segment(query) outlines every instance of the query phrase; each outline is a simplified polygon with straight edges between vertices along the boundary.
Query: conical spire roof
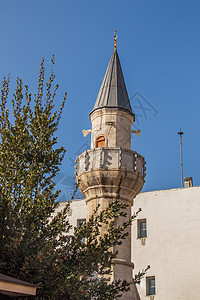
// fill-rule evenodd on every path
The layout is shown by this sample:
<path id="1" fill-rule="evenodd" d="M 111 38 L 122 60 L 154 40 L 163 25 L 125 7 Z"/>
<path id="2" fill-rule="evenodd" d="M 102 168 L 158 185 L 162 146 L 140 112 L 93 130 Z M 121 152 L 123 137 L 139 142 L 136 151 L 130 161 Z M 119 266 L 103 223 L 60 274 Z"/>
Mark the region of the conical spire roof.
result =
<path id="1" fill-rule="evenodd" d="M 133 116 L 134 116 L 131 107 L 126 87 L 123 75 L 119 58 L 118 54 L 116 49 L 115 48 L 109 63 L 102 83 L 95 103 L 93 110 L 90 114 L 95 110 L 97 109 L 104 108 L 114 108 L 126 111 Z"/>

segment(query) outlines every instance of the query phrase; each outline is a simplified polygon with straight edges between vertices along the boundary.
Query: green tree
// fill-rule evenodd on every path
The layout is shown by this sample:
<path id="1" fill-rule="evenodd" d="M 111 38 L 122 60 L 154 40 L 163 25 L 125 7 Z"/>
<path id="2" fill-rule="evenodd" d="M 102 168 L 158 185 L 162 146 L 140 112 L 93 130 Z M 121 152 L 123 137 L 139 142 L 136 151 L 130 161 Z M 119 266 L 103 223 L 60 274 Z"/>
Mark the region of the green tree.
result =
<path id="1" fill-rule="evenodd" d="M 0 272 L 35 284 L 38 286 L 37 299 L 115 299 L 120 292 L 128 290 L 131 283 L 123 281 L 112 282 L 101 276 L 111 274 L 112 260 L 117 254 L 109 250 L 115 245 L 119 245 L 126 236 L 126 228 L 131 225 L 132 219 L 116 229 L 114 219 L 126 215 L 124 206 L 118 201 L 111 203 L 107 209 L 101 212 L 97 209 L 86 225 L 74 229 L 74 234 L 71 234 L 72 227 L 67 220 L 70 203 L 61 212 L 55 212 L 59 205 L 56 201 L 60 192 L 55 190 L 55 184 L 53 180 L 59 170 L 65 151 L 63 147 L 58 148 L 56 133 L 66 99 L 65 93 L 59 110 L 55 110 L 54 101 L 58 85 L 53 84 L 55 76 L 53 70 L 54 58 L 52 58 L 52 69 L 47 83 L 45 84 L 44 60 L 42 59 L 39 77 L 37 93 L 32 95 L 29 91 L 28 86 L 23 87 L 22 80 L 17 77 L 17 86 L 12 101 L 12 111 L 8 111 L 9 79 L 4 78 L 1 91 L 0 116 L 0 250 Z M 108 224 L 108 233 L 101 239 L 99 229 L 104 223 Z M 132 283 L 138 282 L 143 273 L 139 273 Z M 84 236 L 86 243 L 81 242 Z"/>

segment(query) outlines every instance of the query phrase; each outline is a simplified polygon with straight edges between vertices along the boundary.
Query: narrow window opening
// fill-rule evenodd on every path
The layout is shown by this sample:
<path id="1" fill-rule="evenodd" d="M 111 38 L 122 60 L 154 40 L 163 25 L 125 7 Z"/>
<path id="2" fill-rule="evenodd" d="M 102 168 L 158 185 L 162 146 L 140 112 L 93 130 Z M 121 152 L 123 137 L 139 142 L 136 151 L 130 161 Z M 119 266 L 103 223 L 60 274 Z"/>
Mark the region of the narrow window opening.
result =
<path id="1" fill-rule="evenodd" d="M 150 276 L 152 277 L 146 277 L 146 294 L 147 296 L 151 295 L 155 295 L 156 291 L 155 282 L 155 276 Z"/>
<path id="2" fill-rule="evenodd" d="M 86 219 L 84 218 L 82 219 L 77 219 L 77 227 L 81 227 L 81 226 L 85 225 L 86 221 Z"/>
<path id="3" fill-rule="evenodd" d="M 105 147 L 105 138 L 102 134 L 101 136 L 97 137 L 95 144 L 96 149 L 97 148 L 101 147 Z"/>
<path id="4" fill-rule="evenodd" d="M 138 229 L 138 238 L 146 238 L 147 236 L 147 228 L 146 219 L 139 219 L 137 224 L 138 226 L 137 225 Z"/>

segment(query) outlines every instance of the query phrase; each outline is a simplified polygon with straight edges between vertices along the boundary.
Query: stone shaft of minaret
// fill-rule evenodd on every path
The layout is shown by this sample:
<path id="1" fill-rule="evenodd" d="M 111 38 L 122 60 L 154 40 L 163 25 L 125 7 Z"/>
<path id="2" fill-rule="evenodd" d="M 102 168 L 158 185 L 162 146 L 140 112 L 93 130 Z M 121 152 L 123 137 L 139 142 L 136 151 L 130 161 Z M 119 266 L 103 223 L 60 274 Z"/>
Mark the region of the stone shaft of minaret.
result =
<path id="1" fill-rule="evenodd" d="M 127 204 L 127 218 L 121 217 L 116 221 L 116 226 L 129 219 L 131 215 L 131 207 L 133 204 L 133 200 L 143 187 L 145 174 L 145 162 L 143 157 L 131 149 L 131 127 L 135 119 L 135 116 L 132 111 L 125 84 L 117 51 L 115 48 L 114 50 L 96 100 L 94 108 L 90 115 L 90 119 L 92 123 L 91 144 L 91 149 L 84 152 L 77 158 L 76 173 L 76 177 L 80 190 L 84 194 L 87 207 L 87 219 L 91 216 L 99 204 L 101 210 L 105 209 L 109 203 L 118 199 L 121 202 Z M 132 273 L 134 265 L 131 261 L 131 236 L 129 227 L 127 237 L 120 246 L 114 247 L 118 252 L 116 260 L 115 258 L 111 280 L 125 279 L 130 282 L 133 280 Z M 129 292 L 123 294 L 122 299 L 140 299 L 134 285 Z M 103 227 L 101 234 L 104 235 L 107 227 Z"/>

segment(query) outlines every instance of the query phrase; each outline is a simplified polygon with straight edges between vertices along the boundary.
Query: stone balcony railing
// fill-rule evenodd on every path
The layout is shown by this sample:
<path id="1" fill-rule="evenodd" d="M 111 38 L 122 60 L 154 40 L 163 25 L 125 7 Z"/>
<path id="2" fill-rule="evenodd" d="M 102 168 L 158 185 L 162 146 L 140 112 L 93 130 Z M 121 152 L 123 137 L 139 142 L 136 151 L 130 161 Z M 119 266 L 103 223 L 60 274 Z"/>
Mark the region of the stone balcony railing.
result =
<path id="1" fill-rule="evenodd" d="M 106 170 L 112 170 L 119 169 L 123 170 L 127 172 L 132 172 L 144 179 L 146 175 L 146 169 L 145 165 L 146 163 L 143 156 L 134 151 L 121 148 L 95 148 L 97 149 L 85 150 L 81 155 L 77 157 L 76 164 L 76 176 L 78 176 L 85 172 L 90 171 L 101 169 Z"/>

